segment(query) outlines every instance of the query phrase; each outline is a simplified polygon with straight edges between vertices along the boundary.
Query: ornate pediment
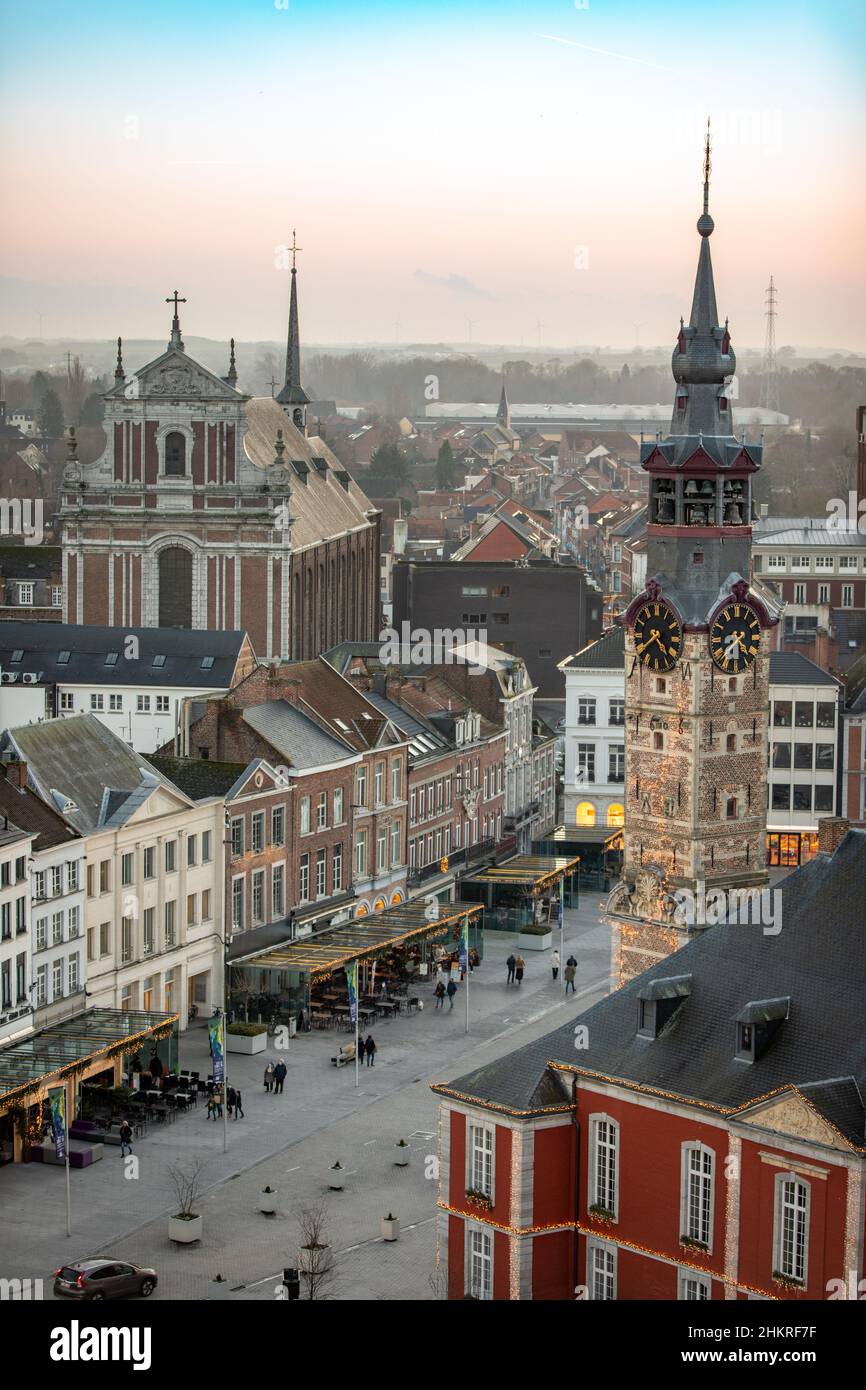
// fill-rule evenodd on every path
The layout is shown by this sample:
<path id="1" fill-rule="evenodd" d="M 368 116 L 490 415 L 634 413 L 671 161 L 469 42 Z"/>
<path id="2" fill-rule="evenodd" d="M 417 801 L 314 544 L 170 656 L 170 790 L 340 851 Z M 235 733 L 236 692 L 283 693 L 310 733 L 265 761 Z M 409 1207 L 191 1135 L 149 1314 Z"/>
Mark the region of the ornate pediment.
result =
<path id="1" fill-rule="evenodd" d="M 133 400 L 149 397 L 192 400 L 209 399 L 237 400 L 243 396 L 238 391 L 182 352 L 172 349 L 130 376 L 108 394 Z"/>
<path id="2" fill-rule="evenodd" d="M 792 1089 L 784 1094 L 752 1109 L 737 1117 L 742 1123 L 788 1136 L 836 1148 L 845 1148 L 849 1147 L 837 1130 L 831 1127 L 823 1118 L 796 1090 Z"/>
<path id="3" fill-rule="evenodd" d="M 639 870 L 632 881 L 622 877 L 610 894 L 606 904 L 606 911 L 615 916 L 632 918 L 676 928 L 684 926 L 686 920 L 682 905 L 665 889 L 662 870 L 652 867 L 646 867 Z"/>

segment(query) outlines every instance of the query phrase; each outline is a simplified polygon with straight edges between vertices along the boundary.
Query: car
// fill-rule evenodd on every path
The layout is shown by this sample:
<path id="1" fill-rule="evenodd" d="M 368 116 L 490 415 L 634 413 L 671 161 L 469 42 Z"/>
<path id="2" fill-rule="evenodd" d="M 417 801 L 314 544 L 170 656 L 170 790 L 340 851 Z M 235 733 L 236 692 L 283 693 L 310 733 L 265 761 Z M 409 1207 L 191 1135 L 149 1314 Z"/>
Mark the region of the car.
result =
<path id="1" fill-rule="evenodd" d="M 63 1265 L 55 1272 L 54 1287 L 55 1296 L 94 1301 L 137 1295 L 149 1297 L 158 1284 L 157 1272 L 151 1268 L 138 1266 L 129 1262 L 104 1258 L 100 1259 L 89 1259 Z"/>

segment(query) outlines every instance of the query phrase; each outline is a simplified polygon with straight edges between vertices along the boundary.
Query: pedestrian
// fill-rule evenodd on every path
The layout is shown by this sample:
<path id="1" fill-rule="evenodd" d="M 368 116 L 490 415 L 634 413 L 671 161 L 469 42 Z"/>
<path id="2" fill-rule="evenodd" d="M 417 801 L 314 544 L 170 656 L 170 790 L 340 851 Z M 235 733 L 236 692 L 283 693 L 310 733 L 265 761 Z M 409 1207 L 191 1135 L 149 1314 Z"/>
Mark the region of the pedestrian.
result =
<path id="1" fill-rule="evenodd" d="M 440 1010 L 443 1006 L 446 992 L 446 988 L 441 979 L 437 983 L 434 991 L 436 999 L 436 1008 Z"/>
<path id="2" fill-rule="evenodd" d="M 287 1069 L 285 1064 L 281 1059 L 274 1068 L 274 1094 L 283 1094 L 283 1084 L 287 1073 Z"/>
<path id="3" fill-rule="evenodd" d="M 149 1066 L 155 1089 L 161 1089 L 161 1080 L 163 1072 L 163 1066 L 154 1045 L 151 1056 Z"/>
<path id="4" fill-rule="evenodd" d="M 245 1117 L 242 1102 L 242 1097 L 239 1089 L 235 1091 L 235 1105 L 234 1116 L 235 1120 Z"/>
<path id="5" fill-rule="evenodd" d="M 229 1086 L 227 1094 L 227 1103 L 229 1116 L 233 1116 L 236 1102 L 236 1091 L 234 1086 Z"/>
<path id="6" fill-rule="evenodd" d="M 571 957 L 564 970 L 565 988 L 566 995 L 570 987 L 572 992 L 575 992 L 575 985 L 576 963 L 572 963 Z"/>
<path id="7" fill-rule="evenodd" d="M 453 1009 L 454 1005 L 454 997 L 457 992 L 457 985 L 453 978 L 451 979 L 448 984 L 446 991 L 450 1008 Z"/>
<path id="8" fill-rule="evenodd" d="M 516 965 L 516 960 L 513 953 L 509 955 L 509 956 L 506 962 L 508 970 L 508 977 L 507 982 L 509 985 L 514 982 Z"/>
<path id="9" fill-rule="evenodd" d="M 577 967 L 577 962 L 575 957 L 571 953 L 567 960 L 566 964 L 572 966 Z"/>
<path id="10" fill-rule="evenodd" d="M 121 1124 L 119 1133 L 121 1152 L 122 1157 L 127 1150 L 131 1155 L 132 1149 L 133 1130 L 127 1119 L 124 1119 Z"/>
<path id="11" fill-rule="evenodd" d="M 274 1064 L 268 1060 L 264 1072 L 264 1086 L 267 1093 L 272 1092 L 274 1084 Z"/>
<path id="12" fill-rule="evenodd" d="M 374 1066 L 374 1060 L 377 1047 L 372 1035 L 373 1034 L 369 1034 L 366 1039 L 365 1046 L 366 1062 L 368 1067 Z"/>
<path id="13" fill-rule="evenodd" d="M 551 962 L 553 982 L 557 982 L 560 966 L 560 952 L 555 948 L 552 953 Z"/>
<path id="14" fill-rule="evenodd" d="M 522 981 L 525 967 L 525 961 L 521 954 L 518 953 L 515 962 L 515 976 L 517 984 L 520 985 Z"/>

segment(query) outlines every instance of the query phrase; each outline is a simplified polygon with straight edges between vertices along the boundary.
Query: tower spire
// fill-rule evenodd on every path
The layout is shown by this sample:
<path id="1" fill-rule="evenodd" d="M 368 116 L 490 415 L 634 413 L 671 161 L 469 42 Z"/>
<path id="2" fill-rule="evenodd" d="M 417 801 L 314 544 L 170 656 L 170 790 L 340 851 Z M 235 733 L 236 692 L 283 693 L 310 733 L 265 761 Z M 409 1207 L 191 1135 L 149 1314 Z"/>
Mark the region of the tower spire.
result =
<path id="1" fill-rule="evenodd" d="M 296 254 L 303 249 L 296 244 L 296 232 L 293 228 L 290 301 L 285 376 L 284 386 L 275 398 L 282 405 L 291 421 L 302 433 L 306 433 L 306 408 L 309 402 L 309 398 L 301 385 L 299 320 L 298 311 Z"/>
<path id="2" fill-rule="evenodd" d="M 511 426 L 511 414 L 510 407 L 507 395 L 505 377 L 503 372 L 502 380 L 500 400 L 496 418 L 498 424 L 510 430 Z"/>

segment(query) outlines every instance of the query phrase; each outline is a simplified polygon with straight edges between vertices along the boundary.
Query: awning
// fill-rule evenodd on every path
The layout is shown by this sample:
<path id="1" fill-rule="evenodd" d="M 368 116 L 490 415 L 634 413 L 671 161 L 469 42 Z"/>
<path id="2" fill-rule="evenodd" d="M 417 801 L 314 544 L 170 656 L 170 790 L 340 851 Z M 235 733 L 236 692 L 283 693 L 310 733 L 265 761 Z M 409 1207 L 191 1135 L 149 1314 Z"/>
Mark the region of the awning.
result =
<path id="1" fill-rule="evenodd" d="M 544 888 L 575 872 L 580 862 L 580 856 L 560 857 L 519 855 L 501 865 L 489 866 L 466 878 L 463 882 L 503 884 L 536 889 Z"/>
<path id="2" fill-rule="evenodd" d="M 37 1092 L 53 1085 L 60 1085 L 67 1076 L 102 1060 L 108 1061 L 117 1055 L 137 1051 L 147 1042 L 168 1035 L 178 1023 L 179 1014 L 113 1010 L 95 1008 L 31 1034 L 0 1049 L 0 1109 L 31 1091 Z"/>
<path id="3" fill-rule="evenodd" d="M 355 960 L 372 959 L 411 940 L 439 934 L 465 917 L 478 917 L 483 910 L 480 904 L 454 902 L 439 904 L 439 917 L 429 919 L 424 902 L 416 901 L 396 905 L 376 914 L 369 914 L 336 927 L 327 928 L 314 935 L 244 959 L 237 967 L 298 971 L 308 974 L 313 983 L 328 977 L 336 970 Z"/>

